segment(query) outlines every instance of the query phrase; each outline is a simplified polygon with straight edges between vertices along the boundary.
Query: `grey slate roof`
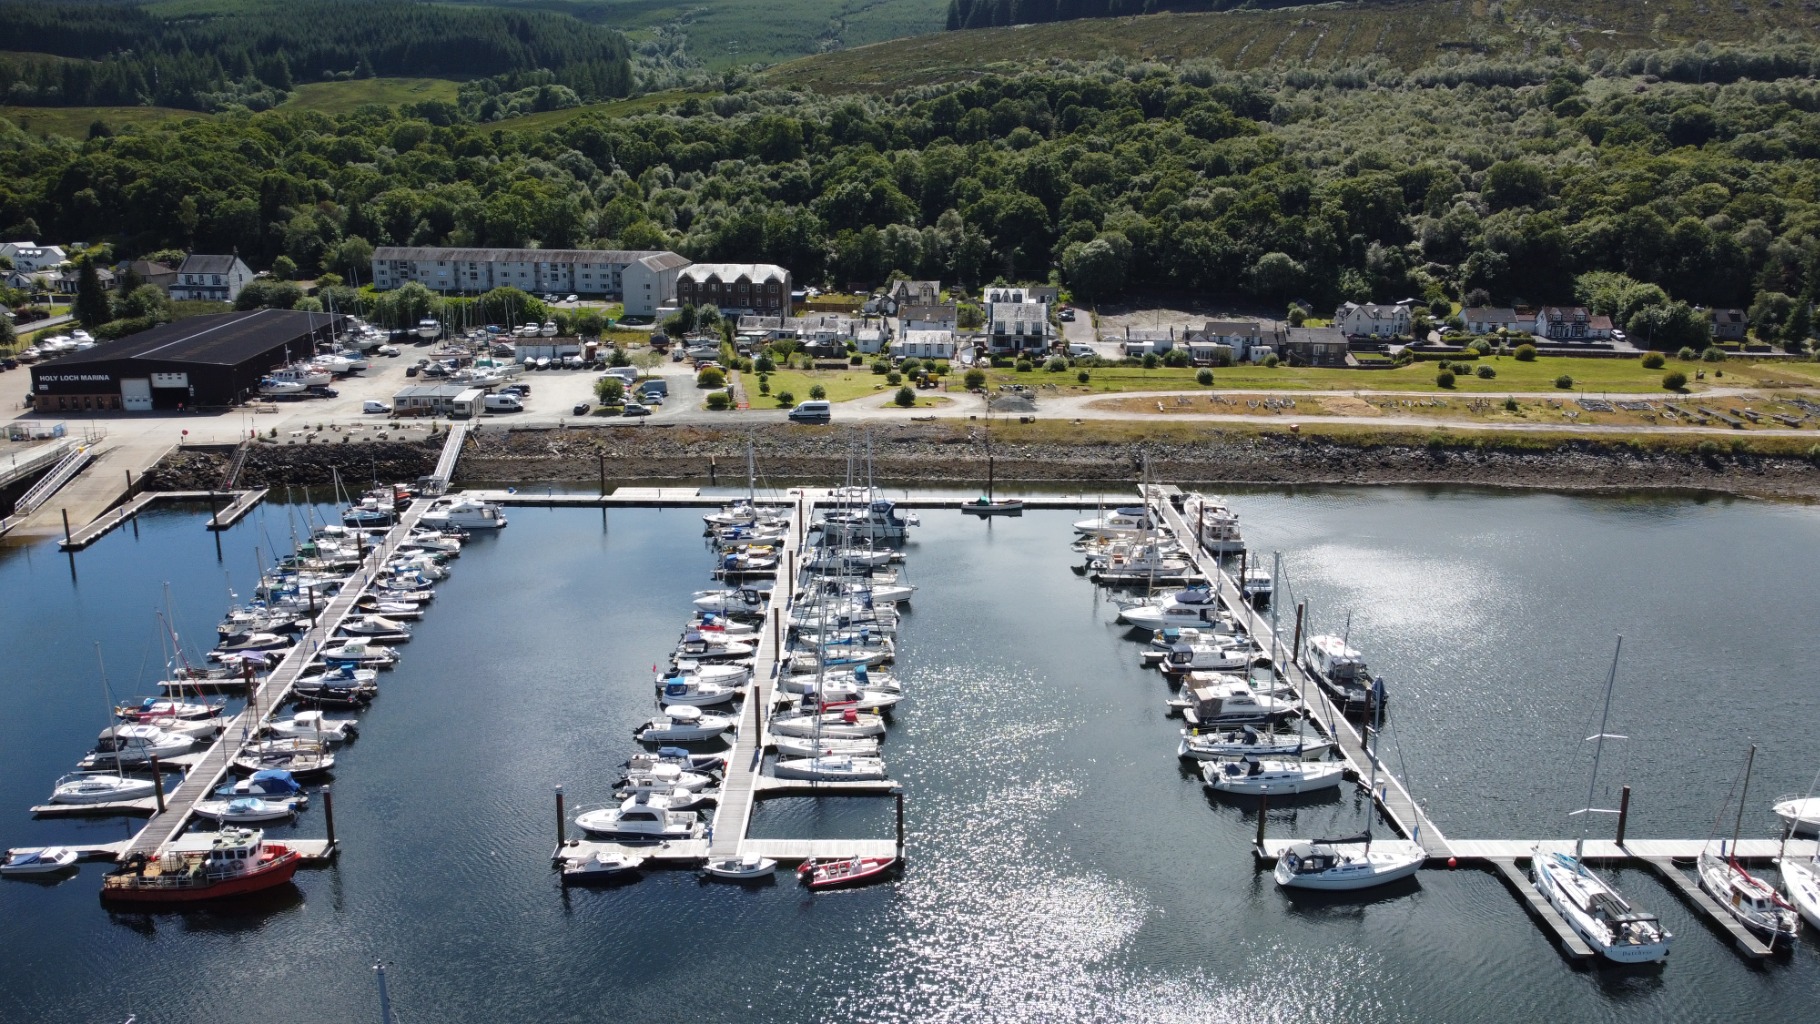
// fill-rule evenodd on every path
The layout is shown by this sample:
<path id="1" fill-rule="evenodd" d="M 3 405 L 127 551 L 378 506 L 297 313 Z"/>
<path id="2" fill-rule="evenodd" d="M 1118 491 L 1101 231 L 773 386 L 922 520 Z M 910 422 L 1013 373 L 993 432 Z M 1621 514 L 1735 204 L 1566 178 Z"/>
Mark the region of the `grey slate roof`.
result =
<path id="1" fill-rule="evenodd" d="M 683 259 L 668 251 L 588 250 L 489 248 L 453 248 L 398 246 L 375 247 L 373 260 L 385 261 L 513 262 L 557 264 L 591 263 L 631 264 L 653 256 Z"/>

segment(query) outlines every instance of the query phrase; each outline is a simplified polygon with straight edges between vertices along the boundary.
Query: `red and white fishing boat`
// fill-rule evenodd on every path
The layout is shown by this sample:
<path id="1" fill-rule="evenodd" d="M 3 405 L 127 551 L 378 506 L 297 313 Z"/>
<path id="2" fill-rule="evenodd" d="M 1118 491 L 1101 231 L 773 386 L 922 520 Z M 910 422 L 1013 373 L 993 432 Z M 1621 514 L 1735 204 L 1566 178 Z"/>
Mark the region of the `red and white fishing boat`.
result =
<path id="1" fill-rule="evenodd" d="M 192 833 L 176 838 L 157 859 L 132 862 L 105 877 L 101 897 L 104 902 L 122 904 L 184 904 L 244 895 L 288 883 L 301 863 L 301 855 L 285 844 L 263 841 L 263 832 L 256 829 L 228 829 L 218 833 Z"/>
<path id="2" fill-rule="evenodd" d="M 869 884 L 886 876 L 896 864 L 896 857 L 856 857 L 805 861 L 798 869 L 798 877 L 812 889 L 828 889 Z"/>

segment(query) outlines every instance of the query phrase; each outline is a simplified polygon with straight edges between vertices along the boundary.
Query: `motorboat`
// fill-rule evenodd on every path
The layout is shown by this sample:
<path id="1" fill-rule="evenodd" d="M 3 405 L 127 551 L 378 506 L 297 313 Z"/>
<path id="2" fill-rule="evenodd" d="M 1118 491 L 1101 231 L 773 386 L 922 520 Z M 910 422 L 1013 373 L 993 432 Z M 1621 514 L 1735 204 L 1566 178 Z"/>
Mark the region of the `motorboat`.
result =
<path id="1" fill-rule="evenodd" d="M 1191 492 L 1183 497 L 1181 511 L 1184 521 L 1197 532 L 1197 539 L 1204 550 L 1215 555 L 1235 554 L 1245 551 L 1245 546 L 1239 526 L 1238 516 L 1220 498 Z"/>
<path id="2" fill-rule="evenodd" d="M 488 502 L 462 497 L 432 508 L 421 517 L 420 524 L 437 528 L 452 527 L 468 530 L 483 530 L 502 529 L 509 524 L 499 506 Z"/>
<path id="3" fill-rule="evenodd" d="M 1334 747 L 1331 741 L 1285 733 L 1263 731 L 1251 726 L 1207 731 L 1184 729 L 1177 755 L 1184 759 L 1214 761 L 1232 758 L 1278 758 L 1289 757 L 1304 758 L 1325 756 Z"/>
<path id="4" fill-rule="evenodd" d="M 703 866 L 702 871 L 705 877 L 734 881 L 751 881 L 774 878 L 777 865 L 776 860 L 762 857 L 755 853 L 748 853 L 741 856 L 710 860 Z"/>
<path id="5" fill-rule="evenodd" d="M 9 850 L 5 861 L 0 863 L 0 876 L 15 877 L 52 875 L 74 868 L 79 858 L 77 851 L 64 847 L 52 846 L 19 848 Z"/>
<path id="6" fill-rule="evenodd" d="M 442 334 L 442 325 L 435 318 L 423 318 L 417 322 L 414 332 L 419 339 L 434 340 Z"/>
<path id="7" fill-rule="evenodd" d="M 119 904 L 179 904 L 237 896 L 276 887 L 290 881 L 301 861 L 301 855 L 287 845 L 265 841 L 262 830 L 231 827 L 218 833 L 188 833 L 174 838 L 157 858 L 134 858 L 103 879 L 102 901 Z"/>
<path id="8" fill-rule="evenodd" d="M 1159 601 L 1122 608 L 1118 616 L 1119 620 L 1136 627 L 1153 630 L 1186 627 L 1225 633 L 1237 632 L 1237 625 L 1225 611 L 1214 591 L 1206 587 L 1190 587 L 1167 595 Z"/>
<path id="9" fill-rule="evenodd" d="M 394 665 L 399 659 L 398 653 L 391 648 L 355 638 L 334 647 L 326 647 L 318 652 L 318 658 L 326 663 L 333 664 L 339 663 L 380 667 Z"/>
<path id="10" fill-rule="evenodd" d="M 647 771 L 661 764 L 670 764 L 685 772 L 712 773 L 724 769 L 726 759 L 722 754 L 693 752 L 681 747 L 660 746 L 656 751 L 639 751 L 634 753 L 624 765 L 630 774 Z"/>
<path id="11" fill-rule="evenodd" d="M 699 792 L 708 788 L 714 779 L 704 772 L 690 770 L 673 761 L 662 760 L 634 769 L 629 769 L 622 784 L 649 789 L 663 789 Z"/>
<path id="12" fill-rule="evenodd" d="M 274 769 L 286 771 L 296 778 L 316 777 L 332 770 L 336 759 L 323 745 L 296 739 L 287 738 L 257 741 L 246 746 L 230 761 L 234 768 L 251 774 Z"/>
<path id="13" fill-rule="evenodd" d="M 706 612 L 727 615 L 763 616 L 769 607 L 770 587 L 768 583 L 733 588 L 699 591 L 693 595 L 693 606 Z"/>
<path id="14" fill-rule="evenodd" d="M 822 686 L 800 696 L 793 704 L 793 710 L 811 714 L 823 708 L 849 707 L 859 712 L 888 712 L 903 700 L 901 693 L 862 689 L 849 682 L 838 685 L 830 685 L 825 679 Z"/>
<path id="15" fill-rule="evenodd" d="M 1412 876 L 1426 864 L 1427 853 L 1418 843 L 1402 840 L 1374 841 L 1369 832 L 1355 837 L 1316 840 L 1292 845 L 1280 852 L 1273 874 L 1276 883 L 1283 888 L 1321 891 L 1354 891 L 1383 885 Z"/>
<path id="16" fill-rule="evenodd" d="M 420 602 L 389 599 L 381 596 L 368 594 L 357 601 L 355 608 L 366 615 L 378 615 L 395 621 L 421 619 L 424 609 Z"/>
<path id="17" fill-rule="evenodd" d="M 356 738 L 358 733 L 357 721 L 348 719 L 326 719 L 321 710 L 297 711 L 291 718 L 271 721 L 265 727 L 268 734 L 278 737 L 296 739 L 325 744 L 341 744 Z"/>
<path id="18" fill-rule="evenodd" d="M 734 638 L 752 637 L 758 635 L 760 628 L 758 624 L 750 620 L 736 620 L 713 612 L 699 612 L 690 619 L 685 631 L 707 632 L 719 636 Z"/>
<path id="19" fill-rule="evenodd" d="M 699 708 L 689 705 L 665 706 L 663 712 L 635 730 L 635 734 L 641 742 L 696 742 L 714 739 L 735 728 L 737 723 L 733 717 L 702 712 Z"/>
<path id="20" fill-rule="evenodd" d="M 773 736 L 782 737 L 848 739 L 883 736 L 887 728 L 884 720 L 878 715 L 858 712 L 850 707 L 839 710 L 816 713 L 797 713 L 776 715 L 771 721 L 770 730 Z"/>
<path id="21" fill-rule="evenodd" d="M 1820 834 L 1820 797 L 1809 796 L 1801 798 L 1792 798 L 1779 801 L 1773 805 L 1773 812 L 1781 819 L 1785 830 L 1789 830 L 1796 835 L 1809 835 Z"/>
<path id="22" fill-rule="evenodd" d="M 156 726 L 133 723 L 124 723 L 111 726 L 101 732 L 99 742 L 94 752 L 85 757 L 80 767 L 87 769 L 145 764 L 155 757 L 162 758 L 190 752 L 196 745 L 196 738 L 168 731 Z"/>
<path id="23" fill-rule="evenodd" d="M 412 635 L 410 629 L 402 623 L 378 614 L 368 614 L 342 621 L 340 628 L 341 632 L 350 636 L 361 637 L 375 642 L 396 643 L 408 642 Z"/>
<path id="24" fill-rule="evenodd" d="M 545 321 L 540 327 L 538 331 L 539 336 L 546 337 L 552 337 L 556 335 L 558 331 L 557 324 L 553 321 Z"/>
<path id="25" fill-rule="evenodd" d="M 920 519 L 914 514 L 900 515 L 893 501 L 878 499 L 870 502 L 863 510 L 845 511 L 832 511 L 824 515 L 817 524 L 826 540 L 848 543 L 904 540 L 908 535 L 908 526 L 920 526 Z"/>
<path id="26" fill-rule="evenodd" d="M 1779 863 L 1785 894 L 1801 916 L 1812 927 L 1820 930 L 1820 859 L 1792 860 L 1785 857 Z"/>
<path id="27" fill-rule="evenodd" d="M 637 777 L 625 781 L 615 792 L 615 796 L 620 798 L 649 797 L 662 798 L 671 810 L 682 812 L 695 811 L 716 803 L 720 795 L 718 790 L 691 790 L 680 787 L 667 787 L 658 780 L 650 777 Z"/>
<path id="28" fill-rule="evenodd" d="M 595 852 L 587 855 L 564 858 L 561 867 L 561 877 L 563 885 L 576 885 L 632 879 L 646 862 L 647 858 L 615 853 Z"/>
<path id="29" fill-rule="evenodd" d="M 293 380 L 282 380 L 268 376 L 261 379 L 257 389 L 261 395 L 269 397 L 279 397 L 302 394 L 308 392 L 308 386 Z"/>
<path id="30" fill-rule="evenodd" d="M 1371 675 L 1360 652 L 1348 646 L 1344 638 L 1328 635 L 1314 635 L 1305 639 L 1303 664 L 1315 681 L 1332 697 L 1343 713 L 1375 714 L 1380 704 L 1387 702 L 1387 694 L 1382 679 Z"/>
<path id="31" fill-rule="evenodd" d="M 845 738 L 802 736 L 772 735 L 772 743 L 778 758 L 809 758 L 832 755 L 844 755 L 858 757 L 875 757 L 879 750 L 879 741 L 877 737 Z"/>
<path id="32" fill-rule="evenodd" d="M 1214 791 L 1234 795 L 1276 795 L 1305 793 L 1337 787 L 1343 778 L 1344 766 L 1340 762 L 1268 760 L 1247 757 L 1241 760 L 1220 762 L 1204 762 L 1201 767 L 1204 787 Z"/>
<path id="33" fill-rule="evenodd" d="M 812 859 L 805 861 L 798 869 L 798 877 L 813 890 L 863 885 L 886 878 L 896 863 L 896 857 L 855 857 L 850 858 Z"/>
<path id="34" fill-rule="evenodd" d="M 1793 942 L 1799 929 L 1799 916 L 1796 908 L 1771 885 L 1745 870 L 1728 851 L 1723 843 L 1716 854 L 1710 847 L 1703 850 L 1698 860 L 1697 873 L 1701 887 L 1728 913 L 1747 929 L 1773 946 Z"/>
<path id="35" fill-rule="evenodd" d="M 286 798 L 269 799 L 251 795 L 220 799 L 199 800 L 194 806 L 194 813 L 201 817 L 228 824 L 253 824 L 295 818 L 298 812 L 298 805 L 295 800 Z"/>
<path id="36" fill-rule="evenodd" d="M 321 707 L 354 708 L 363 707 L 377 696 L 378 688 L 372 677 L 377 673 L 370 669 L 355 669 L 343 666 L 318 675 L 302 678 L 293 686 L 292 693 L 299 701 Z"/>
<path id="37" fill-rule="evenodd" d="M 79 805 L 124 802 L 152 797 L 155 793 L 155 782 L 149 778 L 139 778 L 104 772 L 79 772 L 66 775 L 57 780 L 49 802 L 56 804 Z"/>
<path id="38" fill-rule="evenodd" d="M 1166 676 L 1178 676 L 1197 671 L 1229 672 L 1245 670 L 1264 657 L 1249 644 L 1209 644 L 1178 642 L 1170 648 L 1158 667 Z"/>
<path id="39" fill-rule="evenodd" d="M 1191 673 L 1184 679 L 1183 696 L 1186 703 L 1182 713 L 1189 725 L 1196 728 L 1271 724 L 1299 714 L 1297 705 L 1289 701 L 1255 692 L 1247 680 L 1231 675 L 1208 673 Z"/>
<path id="40" fill-rule="evenodd" d="M 843 754 L 819 754 L 811 757 L 799 758 L 780 758 L 774 766 L 773 773 L 777 778 L 819 781 L 860 781 L 883 780 L 888 778 L 884 763 L 881 758 Z"/>
<path id="41" fill-rule="evenodd" d="M 736 662 L 702 663 L 689 659 L 675 659 L 676 671 L 659 681 L 659 686 L 672 677 L 687 677 L 703 683 L 710 683 L 737 689 L 749 683 L 753 669 L 749 663 Z"/>
<path id="42" fill-rule="evenodd" d="M 225 702 L 221 700 L 206 702 L 184 702 L 163 697 L 147 696 L 124 703 L 115 709 L 116 716 L 125 721 L 157 723 L 166 720 L 200 721 L 220 717 L 225 707 Z"/>
<path id="43" fill-rule="evenodd" d="M 535 359 L 535 368 L 540 371 L 547 370 L 552 366 L 552 357 L 544 356 Z"/>
<path id="44" fill-rule="evenodd" d="M 756 645 L 751 642 L 738 640 L 699 631 L 692 631 L 685 634 L 675 650 L 675 657 L 699 662 L 727 660 L 752 657 L 756 650 Z"/>
<path id="45" fill-rule="evenodd" d="M 665 841 L 695 838 L 700 822 L 695 812 L 674 811 L 663 797 L 641 795 L 629 798 L 616 807 L 599 809 L 583 813 L 574 822 L 591 836 L 618 841 Z"/>
<path id="46" fill-rule="evenodd" d="M 710 682 L 705 682 L 689 676 L 666 677 L 661 683 L 659 697 L 665 705 L 690 705 L 704 707 L 730 703 L 742 693 L 739 689 Z"/>
<path id="47" fill-rule="evenodd" d="M 765 545 L 751 545 L 724 553 L 720 558 L 716 574 L 724 579 L 749 575 L 775 574 L 779 563 L 779 556 L 777 548 Z"/>
<path id="48" fill-rule="evenodd" d="M 219 653 L 237 653 L 249 651 L 275 651 L 293 646 L 295 638 L 271 633 L 256 632 L 224 638 L 214 650 Z"/>
<path id="49" fill-rule="evenodd" d="M 341 514 L 342 523 L 356 527 L 389 527 L 394 523 L 397 513 L 396 509 L 369 497 L 344 509 Z"/>
<path id="50" fill-rule="evenodd" d="M 219 786 L 213 793 L 215 797 L 228 800 L 245 797 L 256 797 L 269 800 L 290 799 L 300 805 L 307 802 L 307 797 L 302 786 L 290 772 L 278 769 L 267 769 L 255 773 L 249 777 Z"/>
<path id="51" fill-rule="evenodd" d="M 1258 566 L 1249 566 L 1244 569 L 1241 585 L 1245 597 L 1255 605 L 1263 606 L 1268 604 L 1273 594 L 1274 582 L 1270 571 Z"/>
<path id="52" fill-rule="evenodd" d="M 1156 529 L 1157 525 L 1147 507 L 1120 507 L 1111 512 L 1073 523 L 1075 532 L 1088 537 L 1107 538 L 1124 536 L 1147 532 Z"/>

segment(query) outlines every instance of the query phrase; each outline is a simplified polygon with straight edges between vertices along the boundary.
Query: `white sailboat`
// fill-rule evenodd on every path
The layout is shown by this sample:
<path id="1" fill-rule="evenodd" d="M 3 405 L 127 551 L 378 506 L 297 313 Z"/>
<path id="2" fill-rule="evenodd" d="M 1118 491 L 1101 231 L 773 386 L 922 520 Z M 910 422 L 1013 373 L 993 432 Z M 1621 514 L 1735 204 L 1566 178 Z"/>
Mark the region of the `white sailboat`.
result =
<path id="1" fill-rule="evenodd" d="M 1748 752 L 1733 833 L 1729 847 L 1722 841 L 1716 853 L 1708 843 L 1698 858 L 1697 873 L 1701 887 L 1727 912 L 1753 933 L 1774 945 L 1793 942 L 1799 928 L 1799 917 L 1795 908 L 1770 884 L 1748 872 L 1736 859 L 1735 851 L 1741 829 L 1743 809 L 1748 796 L 1750 772 L 1756 750 L 1753 744 Z"/>
<path id="2" fill-rule="evenodd" d="M 1292 845 L 1281 852 L 1272 875 L 1279 887 L 1324 892 L 1355 891 L 1385 885 L 1414 875 L 1427 862 L 1426 850 L 1413 840 L 1374 840 L 1370 822 L 1376 808 L 1368 808 L 1366 828 L 1359 836 L 1323 839 Z M 1378 758 L 1375 747 L 1376 728 L 1370 730 L 1374 742 L 1371 754 L 1370 799 L 1376 800 Z"/>
<path id="3" fill-rule="evenodd" d="M 1614 885 L 1590 869 L 1583 861 L 1584 834 L 1576 841 L 1573 855 L 1535 850 L 1530 874 L 1539 892 L 1595 951 L 1614 962 L 1630 964 L 1658 962 L 1668 957 L 1673 936 L 1654 915 L 1638 910 L 1623 898 Z M 1609 736 L 1606 731 L 1622 640 L 1619 636 L 1608 680 L 1599 732 L 1592 738 L 1596 744 L 1586 807 L 1573 814 L 1614 813 L 1593 807 L 1603 743 Z"/>

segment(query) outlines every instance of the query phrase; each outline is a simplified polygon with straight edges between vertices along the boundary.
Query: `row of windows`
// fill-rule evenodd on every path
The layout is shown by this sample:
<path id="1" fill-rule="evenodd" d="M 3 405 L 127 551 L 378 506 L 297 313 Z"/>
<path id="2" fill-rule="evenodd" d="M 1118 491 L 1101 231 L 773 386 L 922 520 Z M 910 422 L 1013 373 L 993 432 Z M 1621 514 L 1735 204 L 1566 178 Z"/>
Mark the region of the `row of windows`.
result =
<path id="1" fill-rule="evenodd" d="M 121 409 L 121 400 L 118 394 L 98 396 L 55 396 L 55 411 L 101 411 L 112 410 L 117 411 Z M 50 411 L 51 403 L 51 396 L 39 396 L 40 411 Z"/>

